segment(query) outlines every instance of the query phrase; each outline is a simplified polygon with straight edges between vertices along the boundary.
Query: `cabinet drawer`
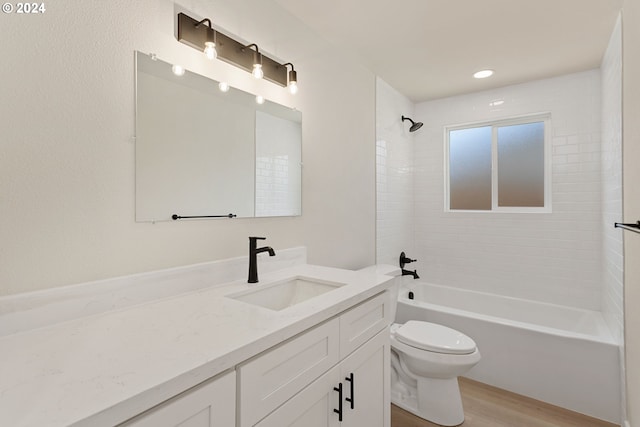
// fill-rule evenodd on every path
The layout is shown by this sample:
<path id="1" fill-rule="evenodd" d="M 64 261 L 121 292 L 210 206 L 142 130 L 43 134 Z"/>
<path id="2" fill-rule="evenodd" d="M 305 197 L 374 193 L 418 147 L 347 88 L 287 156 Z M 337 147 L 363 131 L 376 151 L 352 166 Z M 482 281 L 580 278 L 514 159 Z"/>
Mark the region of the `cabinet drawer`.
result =
<path id="1" fill-rule="evenodd" d="M 169 400 L 123 424 L 119 427 L 223 427 L 235 425 L 235 389 L 236 383 L 235 371 L 232 371 L 195 387 Z"/>
<path id="2" fill-rule="evenodd" d="M 298 392 L 338 362 L 339 358 L 339 319 L 335 318 L 262 354 L 240 366 L 237 370 L 239 381 L 240 401 L 240 427 L 252 426 L 266 415 Z"/>
<path id="3" fill-rule="evenodd" d="M 390 305 L 391 301 L 389 292 L 385 291 L 347 311 L 340 316 L 340 359 L 345 357 L 368 340 L 390 324 L 394 320 L 390 318 Z"/>
<path id="4" fill-rule="evenodd" d="M 339 408 L 339 401 L 340 395 L 333 389 L 340 383 L 339 366 L 336 366 L 316 380 L 259 422 L 255 427 L 326 427 L 338 425 L 338 415 L 332 410 Z"/>

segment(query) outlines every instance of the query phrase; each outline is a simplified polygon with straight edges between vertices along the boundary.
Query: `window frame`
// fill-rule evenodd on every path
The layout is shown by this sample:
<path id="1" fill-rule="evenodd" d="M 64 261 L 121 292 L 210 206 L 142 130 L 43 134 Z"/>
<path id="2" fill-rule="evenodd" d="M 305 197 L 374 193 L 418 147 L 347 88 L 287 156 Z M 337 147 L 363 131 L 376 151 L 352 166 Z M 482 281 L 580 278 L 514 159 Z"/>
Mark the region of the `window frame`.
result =
<path id="1" fill-rule="evenodd" d="M 473 122 L 444 126 L 444 212 L 456 213 L 552 213 L 552 174 L 551 116 L 550 112 L 545 112 L 501 119 Z M 544 180 L 544 207 L 526 207 L 518 206 L 510 207 L 498 206 L 498 160 L 497 133 L 499 127 L 534 123 L 537 122 L 544 122 L 544 140 L 543 144 L 544 168 L 543 176 Z M 490 210 L 450 209 L 450 145 L 449 136 L 451 131 L 480 127 L 488 127 L 492 128 L 491 156 L 492 160 L 491 169 L 491 193 L 492 205 Z"/>

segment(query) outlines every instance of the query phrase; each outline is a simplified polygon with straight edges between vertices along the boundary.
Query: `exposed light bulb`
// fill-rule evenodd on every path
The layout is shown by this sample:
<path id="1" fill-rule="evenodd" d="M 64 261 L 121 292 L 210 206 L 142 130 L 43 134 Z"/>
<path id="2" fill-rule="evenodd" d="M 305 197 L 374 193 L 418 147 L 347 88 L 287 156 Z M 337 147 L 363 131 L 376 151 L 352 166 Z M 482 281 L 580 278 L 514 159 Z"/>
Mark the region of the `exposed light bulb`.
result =
<path id="1" fill-rule="evenodd" d="M 172 72 L 177 76 L 181 76 L 185 74 L 185 70 L 181 65 L 175 64 L 172 67 Z"/>
<path id="2" fill-rule="evenodd" d="M 262 79 L 264 75 L 262 68 L 262 65 L 258 63 L 254 63 L 253 65 L 253 69 L 252 73 L 255 78 L 258 79 Z"/>
<path id="3" fill-rule="evenodd" d="M 297 73 L 293 68 L 293 64 L 290 64 L 292 68 L 292 69 L 288 74 L 288 87 L 291 94 L 295 94 L 298 92 L 297 79 Z"/>
<path id="4" fill-rule="evenodd" d="M 263 96 L 259 95 L 257 95 L 256 98 L 256 103 L 260 104 L 264 104 L 265 100 Z"/>
<path id="5" fill-rule="evenodd" d="M 210 41 L 206 41 L 208 42 L 205 42 L 205 47 L 204 52 L 207 57 L 211 60 L 215 59 L 217 57 L 217 53 L 215 45 L 215 43 Z"/>
<path id="6" fill-rule="evenodd" d="M 219 90 L 223 92 L 228 92 L 230 88 L 229 84 L 226 82 L 220 82 L 218 86 L 219 86 Z"/>

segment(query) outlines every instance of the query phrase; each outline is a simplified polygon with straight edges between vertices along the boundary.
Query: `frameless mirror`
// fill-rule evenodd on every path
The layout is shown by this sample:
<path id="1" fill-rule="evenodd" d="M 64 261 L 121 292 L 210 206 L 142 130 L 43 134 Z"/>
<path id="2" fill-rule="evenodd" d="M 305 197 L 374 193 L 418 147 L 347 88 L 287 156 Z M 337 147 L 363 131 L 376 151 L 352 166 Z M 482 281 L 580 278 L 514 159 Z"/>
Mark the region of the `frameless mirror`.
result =
<path id="1" fill-rule="evenodd" d="M 173 216 L 194 216 L 233 215 L 239 217 L 292 216 L 301 215 L 301 112 L 269 101 L 258 104 L 254 95 L 232 88 L 225 92 L 220 90 L 218 81 L 187 71 L 182 75 L 174 74 L 171 64 L 140 52 L 136 52 L 136 220 L 141 222 L 171 220 Z"/>

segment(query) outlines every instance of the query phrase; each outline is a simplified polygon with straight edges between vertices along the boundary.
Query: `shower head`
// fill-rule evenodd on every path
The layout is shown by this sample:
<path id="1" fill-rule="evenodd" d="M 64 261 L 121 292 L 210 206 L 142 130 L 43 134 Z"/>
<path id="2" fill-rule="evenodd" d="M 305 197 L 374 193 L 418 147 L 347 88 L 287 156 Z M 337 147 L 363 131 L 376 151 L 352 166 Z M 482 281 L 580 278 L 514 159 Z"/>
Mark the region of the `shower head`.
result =
<path id="1" fill-rule="evenodd" d="M 423 123 L 421 122 L 415 122 L 410 118 L 403 116 L 402 117 L 402 121 L 409 120 L 411 123 L 412 124 L 409 130 L 410 132 L 414 132 L 419 129 L 423 126 Z"/>

